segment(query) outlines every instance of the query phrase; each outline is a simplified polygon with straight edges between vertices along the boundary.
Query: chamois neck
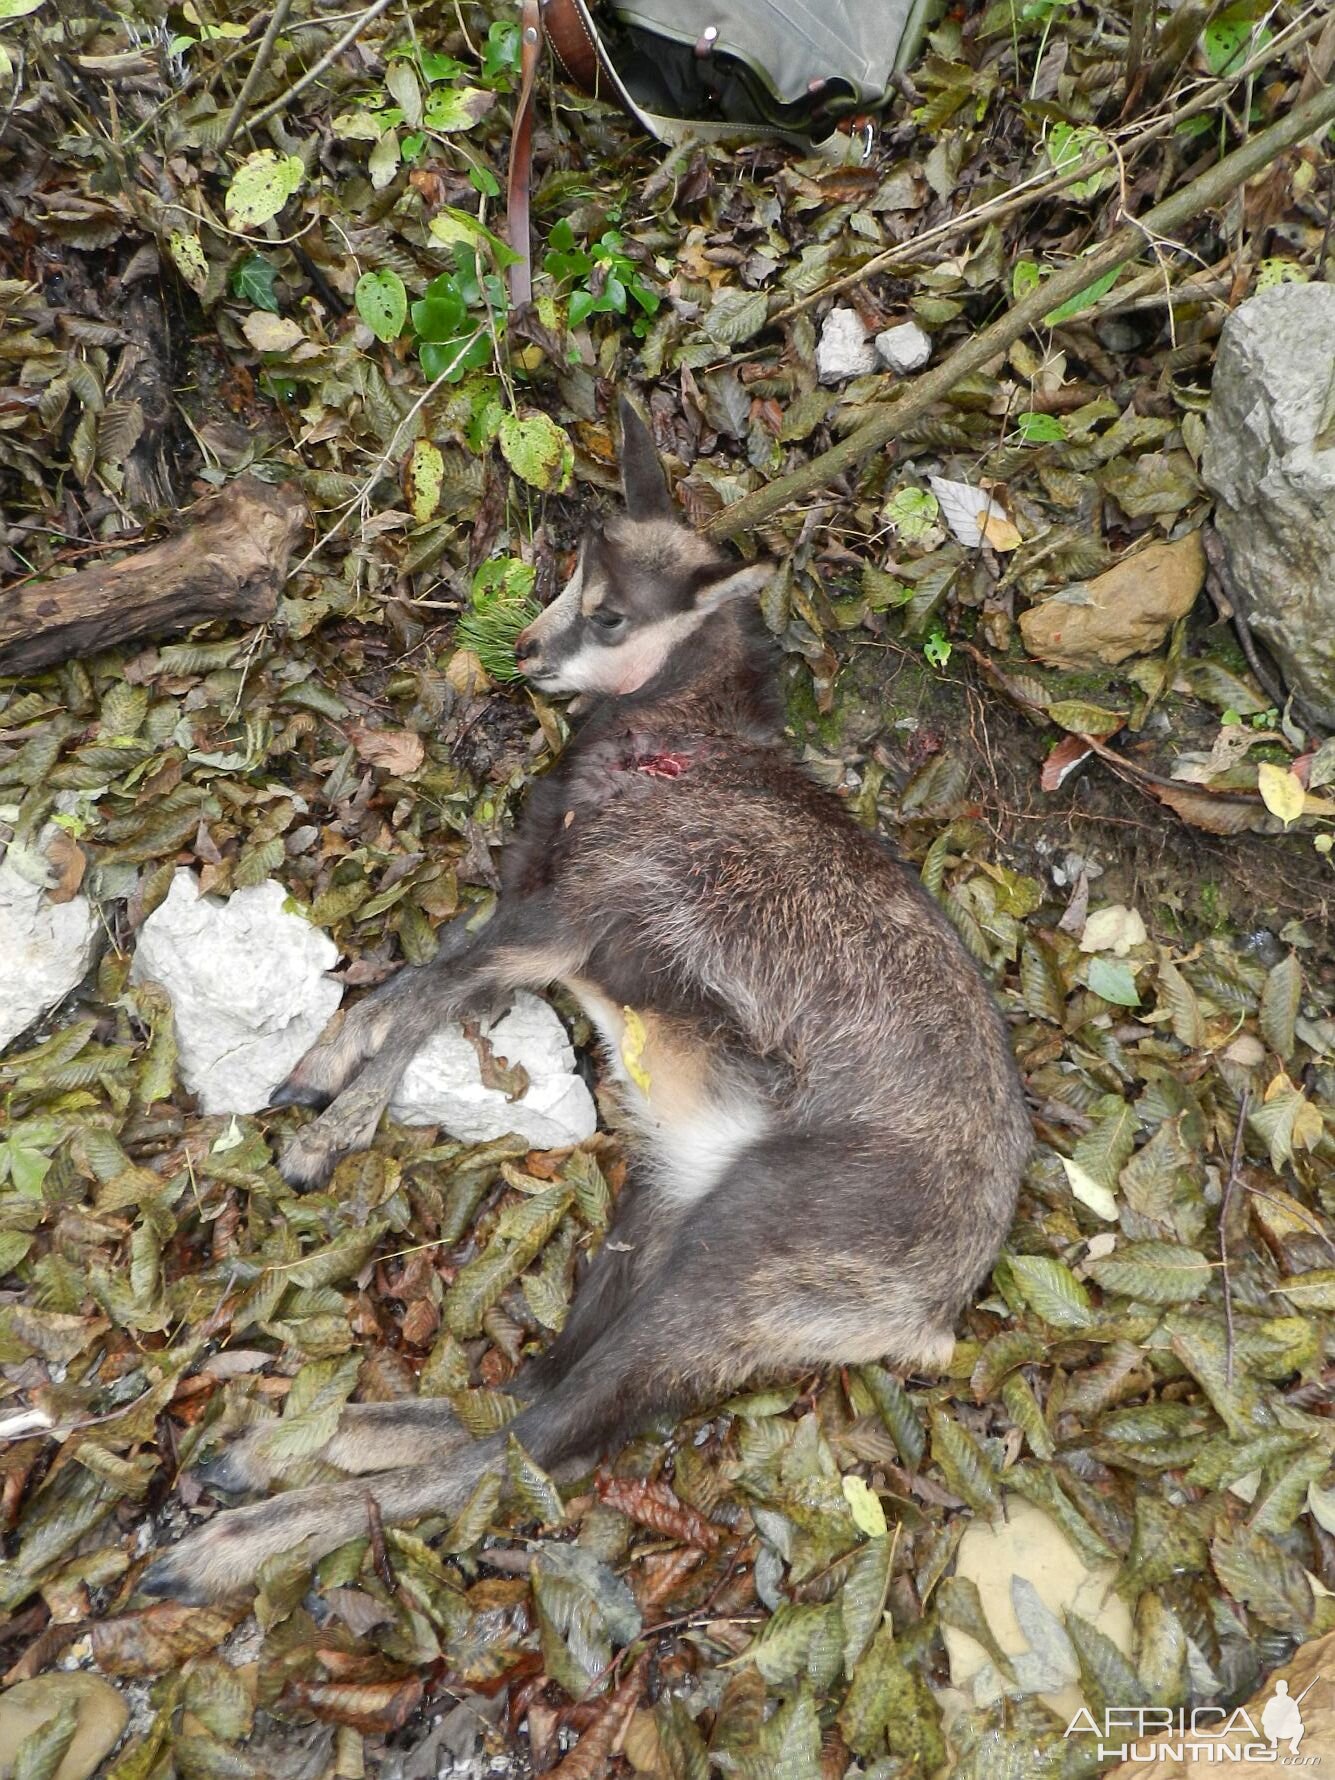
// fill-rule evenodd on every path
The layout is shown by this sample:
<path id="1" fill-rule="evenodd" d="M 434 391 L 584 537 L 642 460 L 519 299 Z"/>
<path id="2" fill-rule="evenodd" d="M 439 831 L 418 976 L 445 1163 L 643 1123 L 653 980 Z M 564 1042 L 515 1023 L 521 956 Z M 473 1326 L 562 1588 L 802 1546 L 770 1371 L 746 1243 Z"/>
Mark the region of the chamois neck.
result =
<path id="1" fill-rule="evenodd" d="M 629 695 L 600 697 L 591 708 L 580 733 L 591 737 L 626 727 L 734 737 L 752 742 L 773 740 L 782 729 L 783 711 L 777 683 L 778 653 L 757 611 L 748 605 L 736 604 L 709 615 L 646 684 Z"/>

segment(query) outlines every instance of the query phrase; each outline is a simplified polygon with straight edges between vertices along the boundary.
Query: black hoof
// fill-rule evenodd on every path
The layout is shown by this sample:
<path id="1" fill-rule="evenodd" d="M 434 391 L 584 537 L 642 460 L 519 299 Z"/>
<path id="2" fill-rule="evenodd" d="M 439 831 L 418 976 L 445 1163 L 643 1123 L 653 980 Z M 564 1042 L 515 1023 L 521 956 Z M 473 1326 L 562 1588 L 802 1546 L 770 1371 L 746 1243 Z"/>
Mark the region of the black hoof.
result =
<path id="1" fill-rule="evenodd" d="M 269 1107 L 274 1110 L 290 1106 L 300 1106 L 322 1111 L 331 1104 L 333 1096 L 315 1088 L 302 1085 L 289 1078 L 272 1093 L 269 1100 Z"/>
<path id="2" fill-rule="evenodd" d="M 249 1486 L 247 1480 L 238 1469 L 233 1451 L 226 1449 L 203 1465 L 194 1467 L 194 1476 L 212 1493 L 233 1496 L 245 1493 Z"/>
<path id="3" fill-rule="evenodd" d="M 209 1597 L 192 1582 L 174 1554 L 170 1551 L 152 1563 L 139 1579 L 137 1586 L 139 1592 L 161 1599 L 171 1599 L 190 1606 L 200 1606 L 208 1604 Z"/>

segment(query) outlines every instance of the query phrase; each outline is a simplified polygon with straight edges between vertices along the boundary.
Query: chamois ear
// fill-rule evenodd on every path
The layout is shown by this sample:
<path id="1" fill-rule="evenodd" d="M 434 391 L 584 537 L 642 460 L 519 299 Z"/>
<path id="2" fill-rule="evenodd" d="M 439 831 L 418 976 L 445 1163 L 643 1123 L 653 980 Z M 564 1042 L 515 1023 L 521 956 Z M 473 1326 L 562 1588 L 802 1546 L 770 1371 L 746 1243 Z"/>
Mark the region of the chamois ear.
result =
<path id="1" fill-rule="evenodd" d="M 630 402 L 623 395 L 619 404 L 622 435 L 621 466 L 624 495 L 629 516 L 632 520 L 670 519 L 673 515 L 673 507 L 665 475 L 650 431 Z"/>
<path id="2" fill-rule="evenodd" d="M 724 574 L 702 587 L 696 598 L 696 609 L 706 613 L 715 611 L 730 602 L 759 594 L 767 584 L 775 572 L 777 565 L 771 561 L 762 559 Z"/>

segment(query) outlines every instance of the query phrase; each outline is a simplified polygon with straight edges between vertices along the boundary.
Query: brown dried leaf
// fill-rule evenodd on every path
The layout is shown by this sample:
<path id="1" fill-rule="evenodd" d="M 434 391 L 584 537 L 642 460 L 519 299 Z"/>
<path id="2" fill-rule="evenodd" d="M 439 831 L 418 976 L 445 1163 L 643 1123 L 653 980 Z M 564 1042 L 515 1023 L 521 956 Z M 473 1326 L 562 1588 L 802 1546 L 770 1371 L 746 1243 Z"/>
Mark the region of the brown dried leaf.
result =
<path id="1" fill-rule="evenodd" d="M 600 1476 L 597 1481 L 598 1494 L 601 1500 L 643 1526 L 670 1538 L 708 1550 L 714 1548 L 723 1537 L 723 1530 L 709 1522 L 696 1510 L 681 1502 L 669 1485 L 661 1481 Z"/>
<path id="2" fill-rule="evenodd" d="M 396 776 L 406 776 L 418 770 L 425 759 L 425 746 L 420 736 L 413 731 L 376 729 L 359 725 L 351 728 L 348 733 L 359 758 Z"/>
<path id="3" fill-rule="evenodd" d="M 91 1636 L 93 1660 L 106 1674 L 159 1677 L 193 1657 L 217 1647 L 246 1613 L 248 1606 L 194 1608 L 167 1601 L 93 1625 Z"/>

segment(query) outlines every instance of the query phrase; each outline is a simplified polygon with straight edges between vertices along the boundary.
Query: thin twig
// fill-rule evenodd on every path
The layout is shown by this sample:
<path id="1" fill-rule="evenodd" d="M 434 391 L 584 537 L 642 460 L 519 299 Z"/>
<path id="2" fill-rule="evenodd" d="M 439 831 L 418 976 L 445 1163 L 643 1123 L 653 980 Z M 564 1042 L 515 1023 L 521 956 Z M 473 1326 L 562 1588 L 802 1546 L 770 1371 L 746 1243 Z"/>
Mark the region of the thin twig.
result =
<path id="1" fill-rule="evenodd" d="M 273 13 L 242 86 L 226 122 L 217 152 L 222 155 L 227 152 L 245 109 L 261 76 L 268 65 L 277 37 L 284 26 L 293 0 L 276 0 Z"/>
<path id="2" fill-rule="evenodd" d="M 424 389 L 398 423 L 387 445 L 364 480 L 338 511 L 339 517 L 334 525 L 314 542 L 308 552 L 289 570 L 289 578 L 308 565 L 325 545 L 341 532 L 353 509 L 367 500 L 375 483 L 396 454 L 404 431 L 422 410 L 438 390 L 455 371 L 478 336 L 479 329 L 467 339 L 444 370 Z"/>
<path id="3" fill-rule="evenodd" d="M 1245 1086 L 1242 1093 L 1232 1148 L 1229 1173 L 1222 1197 L 1219 1223 L 1221 1271 L 1226 1332 L 1226 1385 L 1231 1389 L 1233 1380 L 1235 1340 L 1232 1289 L 1229 1267 L 1227 1223 L 1234 1193 L 1238 1185 L 1246 1122 L 1251 1096 L 1250 1086 Z"/>
<path id="4" fill-rule="evenodd" d="M 261 126 L 279 113 L 327 70 L 343 51 L 351 45 L 370 23 L 387 11 L 395 0 L 373 0 L 373 4 L 360 14 L 348 28 L 322 56 L 291 86 L 244 125 L 245 134 L 253 135 Z"/>
<path id="5" fill-rule="evenodd" d="M 1098 738 L 1089 734 L 1070 732 L 1093 753 L 1111 767 L 1117 775 L 1136 785 L 1181 793 L 1199 794 L 1219 802 L 1263 807 L 1263 802 L 1258 793 L 1238 788 L 1217 786 L 1176 779 L 1157 774 L 1133 762 Z M 967 640 L 957 645 L 984 671 L 1019 708 L 1039 719 L 1049 721 L 1046 708 L 1023 696 L 995 661 Z"/>

